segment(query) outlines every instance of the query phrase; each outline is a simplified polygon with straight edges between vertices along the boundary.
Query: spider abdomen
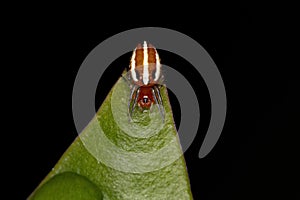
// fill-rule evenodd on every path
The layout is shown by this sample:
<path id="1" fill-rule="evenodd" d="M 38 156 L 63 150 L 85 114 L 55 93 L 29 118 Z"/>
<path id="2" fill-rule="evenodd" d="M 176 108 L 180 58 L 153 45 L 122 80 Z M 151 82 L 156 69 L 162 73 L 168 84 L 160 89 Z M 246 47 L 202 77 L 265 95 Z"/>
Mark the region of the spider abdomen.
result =
<path id="1" fill-rule="evenodd" d="M 134 83 L 135 84 L 140 86 L 145 85 L 153 84 L 157 84 L 160 77 L 161 77 L 160 68 L 161 68 L 160 59 L 158 54 L 154 46 L 144 41 L 143 47 L 140 43 L 137 46 L 134 50 L 130 63 L 130 75 Z"/>

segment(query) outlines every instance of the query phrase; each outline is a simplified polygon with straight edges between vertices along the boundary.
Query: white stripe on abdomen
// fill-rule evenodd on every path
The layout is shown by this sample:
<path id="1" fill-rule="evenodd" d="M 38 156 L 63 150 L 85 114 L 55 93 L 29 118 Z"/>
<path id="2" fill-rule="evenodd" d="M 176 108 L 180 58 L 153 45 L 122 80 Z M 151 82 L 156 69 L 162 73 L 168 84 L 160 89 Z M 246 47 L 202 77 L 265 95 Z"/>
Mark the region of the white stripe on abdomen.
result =
<path id="1" fill-rule="evenodd" d="M 144 41 L 143 48 L 143 56 L 144 54 L 143 61 L 143 82 L 146 86 L 149 82 L 149 75 L 148 60 L 148 46 L 146 42 L 147 41 Z"/>
<path id="2" fill-rule="evenodd" d="M 138 81 L 137 77 L 136 76 L 135 68 L 136 62 L 135 63 L 136 51 L 136 47 L 133 52 L 133 54 L 131 58 L 131 77 L 132 77 L 134 81 Z"/>
<path id="3" fill-rule="evenodd" d="M 160 75 L 160 70 L 161 66 L 159 56 L 155 48 L 156 63 L 156 69 L 154 81 L 157 81 L 159 79 Z"/>

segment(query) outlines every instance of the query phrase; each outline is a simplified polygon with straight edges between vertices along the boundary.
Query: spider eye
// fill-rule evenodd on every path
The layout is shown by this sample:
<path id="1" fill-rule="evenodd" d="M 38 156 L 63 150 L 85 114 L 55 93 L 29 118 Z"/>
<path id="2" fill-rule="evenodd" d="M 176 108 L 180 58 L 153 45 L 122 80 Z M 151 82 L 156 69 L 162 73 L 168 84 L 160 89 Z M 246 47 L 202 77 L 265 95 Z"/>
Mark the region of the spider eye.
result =
<path id="1" fill-rule="evenodd" d="M 143 97 L 143 103 L 147 103 L 149 99 L 147 98 L 149 97 Z"/>

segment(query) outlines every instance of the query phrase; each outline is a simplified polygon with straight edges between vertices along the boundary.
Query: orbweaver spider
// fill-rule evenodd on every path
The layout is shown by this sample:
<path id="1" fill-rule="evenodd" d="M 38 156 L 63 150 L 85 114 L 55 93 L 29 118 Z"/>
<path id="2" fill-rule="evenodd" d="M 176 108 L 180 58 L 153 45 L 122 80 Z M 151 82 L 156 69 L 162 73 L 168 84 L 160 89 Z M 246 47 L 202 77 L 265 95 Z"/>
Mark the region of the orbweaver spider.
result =
<path id="1" fill-rule="evenodd" d="M 128 104 L 128 111 L 130 118 L 137 104 L 142 110 L 148 109 L 154 104 L 156 104 L 163 120 L 165 115 L 163 106 L 163 102 L 161 97 L 159 88 L 162 84 L 163 75 L 161 73 L 161 68 L 160 59 L 155 47 L 145 41 L 144 41 L 143 45 L 139 44 L 137 46 L 134 50 L 131 58 L 130 63 L 129 69 L 128 78 L 131 84 L 131 91 L 130 98 Z"/>

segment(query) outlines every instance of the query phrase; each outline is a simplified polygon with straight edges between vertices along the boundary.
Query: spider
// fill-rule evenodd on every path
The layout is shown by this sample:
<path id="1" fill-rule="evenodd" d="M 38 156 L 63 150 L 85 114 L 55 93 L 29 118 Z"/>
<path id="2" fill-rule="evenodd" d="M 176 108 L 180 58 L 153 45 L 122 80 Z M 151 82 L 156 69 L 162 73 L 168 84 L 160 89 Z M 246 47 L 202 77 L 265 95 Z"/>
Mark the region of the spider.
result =
<path id="1" fill-rule="evenodd" d="M 130 98 L 128 104 L 128 111 L 130 118 L 137 104 L 141 110 L 150 109 L 152 104 L 156 104 L 161 115 L 163 122 L 164 120 L 164 113 L 163 104 L 159 89 L 161 85 L 163 77 L 161 73 L 161 68 L 160 59 L 155 47 L 145 41 L 144 41 L 143 45 L 139 44 L 137 46 L 134 50 L 131 58 L 130 63 L 129 69 L 128 78 L 131 83 L 131 91 Z"/>

